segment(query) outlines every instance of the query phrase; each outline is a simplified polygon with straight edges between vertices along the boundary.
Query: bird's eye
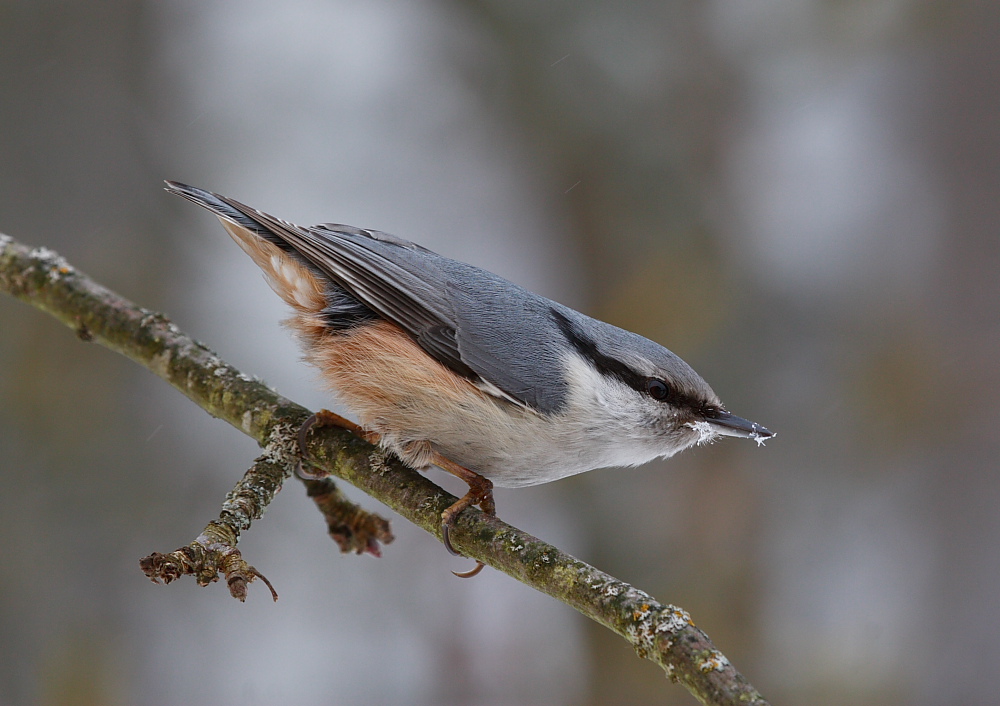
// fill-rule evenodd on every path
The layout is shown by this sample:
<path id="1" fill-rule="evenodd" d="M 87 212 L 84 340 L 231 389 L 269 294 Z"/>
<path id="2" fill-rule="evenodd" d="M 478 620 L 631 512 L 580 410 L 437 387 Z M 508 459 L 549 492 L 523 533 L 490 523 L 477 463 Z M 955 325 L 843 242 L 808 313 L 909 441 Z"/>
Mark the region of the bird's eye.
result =
<path id="1" fill-rule="evenodd" d="M 646 391 L 653 399 L 662 401 L 667 398 L 670 392 L 670 388 L 664 381 L 653 378 L 649 378 L 646 383 Z"/>

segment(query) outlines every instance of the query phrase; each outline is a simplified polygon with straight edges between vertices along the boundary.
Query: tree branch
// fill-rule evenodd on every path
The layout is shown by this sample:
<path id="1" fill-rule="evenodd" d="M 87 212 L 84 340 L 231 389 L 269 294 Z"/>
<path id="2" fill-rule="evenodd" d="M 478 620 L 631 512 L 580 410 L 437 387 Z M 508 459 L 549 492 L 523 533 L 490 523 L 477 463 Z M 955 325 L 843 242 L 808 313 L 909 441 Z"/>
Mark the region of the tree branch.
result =
<path id="1" fill-rule="evenodd" d="M 95 341 L 136 361 L 169 382 L 213 416 L 221 418 L 258 441 L 266 451 L 229 497 L 220 517 L 194 543 L 173 553 L 148 557 L 154 575 L 165 580 L 193 572 L 205 584 L 223 572 L 235 597 L 245 596 L 246 584 L 262 575 L 243 561 L 234 547 L 241 531 L 260 515 L 297 460 L 293 434 L 311 413 L 221 360 L 214 352 L 184 334 L 162 314 L 142 309 L 89 279 L 48 248 L 29 248 L 0 233 L 0 289 L 47 312 L 74 329 L 82 340 Z M 625 638 L 640 655 L 660 665 L 672 681 L 682 683 L 701 703 L 766 706 L 766 702 L 681 608 L 656 602 L 651 596 L 504 522 L 471 509 L 461 515 L 450 538 L 465 554 L 569 605 Z M 382 451 L 342 429 L 323 427 L 310 434 L 309 464 L 346 480 L 440 539 L 440 515 L 456 498 Z M 392 539 L 386 526 L 352 504 L 344 505 L 324 481 L 306 481 L 310 494 L 327 517 L 332 534 L 338 526 L 349 550 L 369 552 L 373 538 Z M 271 471 L 254 476 L 265 464 Z"/>

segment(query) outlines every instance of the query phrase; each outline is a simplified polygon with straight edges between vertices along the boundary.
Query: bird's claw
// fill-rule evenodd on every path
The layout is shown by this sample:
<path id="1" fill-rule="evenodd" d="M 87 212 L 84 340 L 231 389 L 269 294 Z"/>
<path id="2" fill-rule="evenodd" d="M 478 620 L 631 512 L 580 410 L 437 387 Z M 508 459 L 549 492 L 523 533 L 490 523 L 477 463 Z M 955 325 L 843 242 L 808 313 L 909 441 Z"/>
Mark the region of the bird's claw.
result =
<path id="1" fill-rule="evenodd" d="M 467 494 L 446 509 L 442 514 L 442 541 L 446 549 L 454 556 L 463 556 L 460 552 L 455 549 L 450 540 L 450 529 L 460 512 L 473 505 L 478 505 L 484 513 L 490 516 L 495 516 L 495 503 L 492 493 L 492 483 L 487 479 L 471 472 L 466 469 L 462 469 L 467 475 L 461 477 L 469 483 L 470 488 Z M 486 565 L 482 562 L 476 559 L 476 566 L 471 570 L 464 572 L 451 572 L 459 578 L 471 578 L 477 575 Z"/>

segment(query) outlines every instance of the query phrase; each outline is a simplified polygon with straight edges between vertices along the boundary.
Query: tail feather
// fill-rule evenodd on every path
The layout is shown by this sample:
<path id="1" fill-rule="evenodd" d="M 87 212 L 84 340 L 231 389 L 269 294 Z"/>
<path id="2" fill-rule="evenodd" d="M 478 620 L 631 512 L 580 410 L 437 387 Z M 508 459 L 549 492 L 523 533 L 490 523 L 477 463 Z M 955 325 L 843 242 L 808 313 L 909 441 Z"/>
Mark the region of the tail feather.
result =
<path id="1" fill-rule="evenodd" d="M 235 242 L 249 255 L 263 272 L 270 287 L 300 314 L 307 315 L 310 320 L 321 321 L 321 314 L 327 303 L 325 292 L 326 288 L 323 276 L 310 265 L 285 241 L 268 226 L 267 222 L 278 222 L 275 218 L 215 193 L 168 180 L 166 190 L 181 196 L 214 213 Z"/>
<path id="2" fill-rule="evenodd" d="M 178 195 L 216 214 L 219 218 L 230 222 L 268 240 L 272 240 L 274 237 L 265 226 L 243 210 L 236 207 L 230 199 L 206 190 L 173 181 L 164 181 L 167 185 L 164 190 Z M 244 207 L 248 211 L 252 211 L 248 207 Z"/>

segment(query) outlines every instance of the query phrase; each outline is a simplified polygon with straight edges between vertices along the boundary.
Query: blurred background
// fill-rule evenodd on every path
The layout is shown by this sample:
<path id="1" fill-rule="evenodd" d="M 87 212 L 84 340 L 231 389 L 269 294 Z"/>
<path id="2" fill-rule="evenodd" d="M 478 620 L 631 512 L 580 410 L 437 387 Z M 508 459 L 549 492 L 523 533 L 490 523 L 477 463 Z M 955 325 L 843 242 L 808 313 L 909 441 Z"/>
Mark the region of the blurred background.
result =
<path id="1" fill-rule="evenodd" d="M 485 0 L 80 3 L 0 1 L 0 232 L 61 251 L 74 265 L 141 305 L 159 310 L 236 365 L 312 409 L 332 404 L 278 322 L 284 306 L 211 216 L 160 189 L 166 177 L 209 188 L 299 223 L 334 221 L 393 232 L 659 341 L 690 361 L 734 411 L 779 432 L 765 448 L 730 440 L 638 469 L 599 471 L 541 487 L 497 493 L 501 517 L 690 613 L 744 674 L 776 704 L 995 704 L 993 674 L 1000 659 L 1000 438 L 996 432 L 1000 386 L 1000 4 L 973 0 L 705 0 L 540 3 Z M 610 632 L 493 570 L 464 582 L 447 573 L 470 566 L 400 519 L 383 558 L 340 556 L 301 487 L 291 482 L 240 546 L 282 594 L 276 605 L 258 584 L 242 606 L 221 586 L 151 585 L 138 570 L 139 557 L 191 542 L 257 453 L 253 441 L 204 413 L 149 372 L 95 345 L 22 303 L 0 296 L 0 705 L 36 704 L 691 704 L 692 698 Z"/>

